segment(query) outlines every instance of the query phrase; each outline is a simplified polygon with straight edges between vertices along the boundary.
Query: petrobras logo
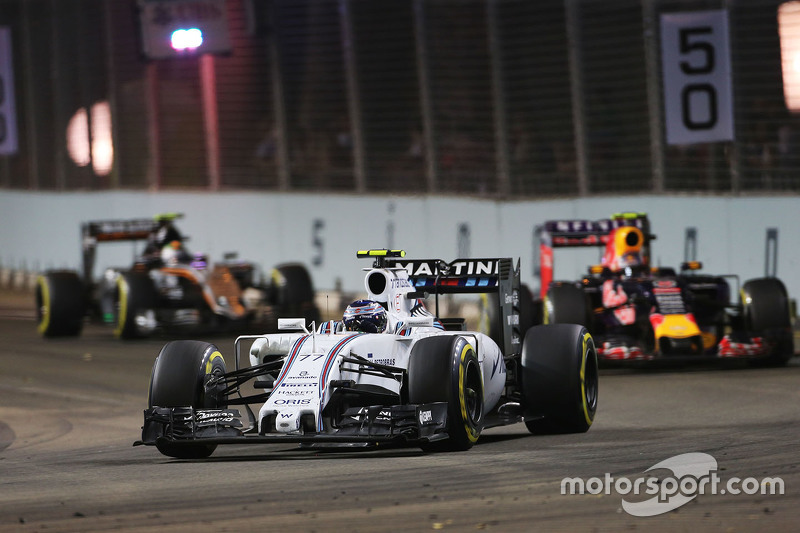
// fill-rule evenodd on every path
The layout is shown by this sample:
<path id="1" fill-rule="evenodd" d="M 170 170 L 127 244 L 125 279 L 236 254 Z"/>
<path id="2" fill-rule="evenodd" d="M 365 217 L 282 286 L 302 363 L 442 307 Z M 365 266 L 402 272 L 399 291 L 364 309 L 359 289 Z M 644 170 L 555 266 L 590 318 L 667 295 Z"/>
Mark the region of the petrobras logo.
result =
<path id="1" fill-rule="evenodd" d="M 301 380 L 316 379 L 319 377 L 315 375 L 309 375 L 307 371 L 303 371 L 297 376 L 288 376 L 284 379 L 291 380 Z"/>
<path id="2" fill-rule="evenodd" d="M 367 354 L 367 359 L 372 363 L 390 366 L 394 366 L 396 363 L 396 358 L 374 358 L 371 352 Z"/>
<path id="3" fill-rule="evenodd" d="M 412 286 L 408 279 L 398 278 L 391 278 L 391 289 L 407 288 L 411 288 Z"/>

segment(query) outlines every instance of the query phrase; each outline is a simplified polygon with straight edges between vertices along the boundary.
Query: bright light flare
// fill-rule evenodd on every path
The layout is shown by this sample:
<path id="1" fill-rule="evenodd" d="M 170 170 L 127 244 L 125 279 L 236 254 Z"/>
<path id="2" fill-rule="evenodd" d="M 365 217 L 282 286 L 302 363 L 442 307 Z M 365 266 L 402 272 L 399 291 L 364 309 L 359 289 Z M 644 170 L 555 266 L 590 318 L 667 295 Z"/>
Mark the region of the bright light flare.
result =
<path id="1" fill-rule="evenodd" d="M 67 126 L 66 137 L 67 151 L 71 159 L 77 166 L 84 167 L 91 164 L 95 174 L 99 176 L 107 176 L 113 168 L 113 156 L 112 120 L 110 105 L 106 100 L 93 104 L 90 114 L 85 107 L 78 109 L 71 118 Z"/>
<path id="2" fill-rule="evenodd" d="M 203 35 L 201 30 L 197 28 L 191 28 L 189 29 L 179 29 L 174 31 L 171 35 L 171 47 L 177 51 L 194 50 L 203 44 Z"/>
<path id="3" fill-rule="evenodd" d="M 89 139 L 89 133 L 88 114 L 86 108 L 80 108 L 71 118 L 67 127 L 67 150 L 70 157 L 77 166 L 83 167 L 91 164 L 91 157 Z"/>
<path id="4" fill-rule="evenodd" d="M 781 51 L 784 95 L 786 106 L 791 111 L 800 111 L 800 1 L 792 1 L 781 4 L 778 9 L 778 21 Z"/>
<path id="5" fill-rule="evenodd" d="M 107 176 L 111 171 L 113 167 L 113 149 L 111 109 L 108 101 L 101 101 L 93 105 L 91 109 L 91 152 L 93 169 L 96 175 L 101 176 Z"/>

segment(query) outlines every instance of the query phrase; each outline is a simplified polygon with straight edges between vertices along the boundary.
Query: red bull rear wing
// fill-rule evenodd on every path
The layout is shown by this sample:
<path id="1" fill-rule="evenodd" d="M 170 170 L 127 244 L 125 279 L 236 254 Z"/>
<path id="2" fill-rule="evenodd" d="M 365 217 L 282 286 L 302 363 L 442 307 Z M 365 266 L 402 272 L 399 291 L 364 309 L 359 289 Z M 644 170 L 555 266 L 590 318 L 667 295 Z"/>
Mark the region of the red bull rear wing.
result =
<path id="1" fill-rule="evenodd" d="M 614 230 L 621 227 L 631 226 L 640 229 L 645 238 L 642 253 L 649 257 L 649 242 L 656 237 L 650 233 L 649 219 L 646 213 L 627 212 L 614 214 L 609 219 L 593 220 L 551 220 L 544 223 L 540 234 L 539 251 L 540 265 L 541 297 L 544 298 L 550 284 L 553 280 L 554 264 L 553 250 L 557 248 L 578 247 L 603 247 L 608 243 Z"/>

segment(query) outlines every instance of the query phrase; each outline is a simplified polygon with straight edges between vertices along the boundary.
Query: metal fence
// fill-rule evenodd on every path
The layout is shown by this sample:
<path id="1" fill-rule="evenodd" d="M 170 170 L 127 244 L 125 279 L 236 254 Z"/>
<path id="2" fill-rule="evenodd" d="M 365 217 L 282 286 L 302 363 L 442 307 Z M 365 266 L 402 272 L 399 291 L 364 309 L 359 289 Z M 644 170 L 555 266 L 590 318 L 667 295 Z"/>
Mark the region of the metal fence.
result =
<path id="1" fill-rule="evenodd" d="M 55 190 L 126 188 L 185 188 L 458 194 L 517 199 L 656 192 L 731 193 L 800 191 L 797 122 L 784 103 L 776 0 L 263 0 L 227 0 L 232 51 L 229 55 L 147 60 L 142 54 L 135 0 L 0 0 L 0 27 L 11 28 L 19 149 L 0 158 L 0 188 Z M 728 15 L 735 131 L 734 140 L 678 145 L 665 143 L 658 19 L 662 13 L 725 9 Z M 98 165 L 114 149 L 109 169 Z"/>

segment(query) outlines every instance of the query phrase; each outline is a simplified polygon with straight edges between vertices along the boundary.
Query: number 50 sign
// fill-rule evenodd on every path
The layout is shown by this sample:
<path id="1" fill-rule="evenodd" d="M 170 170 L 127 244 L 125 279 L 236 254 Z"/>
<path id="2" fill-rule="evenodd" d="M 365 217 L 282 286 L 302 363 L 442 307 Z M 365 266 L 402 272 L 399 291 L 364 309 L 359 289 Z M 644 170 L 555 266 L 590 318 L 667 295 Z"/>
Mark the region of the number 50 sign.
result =
<path id="1" fill-rule="evenodd" d="M 661 50 L 667 143 L 671 145 L 734 140 L 734 136 L 727 13 L 724 9 L 708 11 L 662 14 L 660 19 L 661 33 Z"/>

